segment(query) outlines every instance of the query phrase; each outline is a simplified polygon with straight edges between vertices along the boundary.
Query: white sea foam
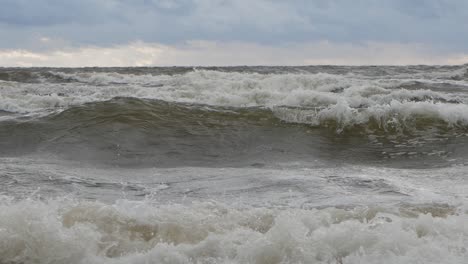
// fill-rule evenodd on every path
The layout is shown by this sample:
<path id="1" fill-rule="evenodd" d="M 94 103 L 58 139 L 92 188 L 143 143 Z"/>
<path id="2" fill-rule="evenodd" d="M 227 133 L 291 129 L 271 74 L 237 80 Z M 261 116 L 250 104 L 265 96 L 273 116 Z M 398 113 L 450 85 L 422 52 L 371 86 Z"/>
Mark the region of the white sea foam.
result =
<path id="1" fill-rule="evenodd" d="M 196 203 L 188 205 L 157 205 L 148 200 L 137 202 L 122 200 L 110 205 L 100 203 L 68 200 L 29 200 L 14 201 L 4 196 L 0 203 L 0 263 L 224 263 L 437 263 L 465 263 L 468 256 L 468 216 L 464 210 L 432 205 L 388 209 L 365 207 L 344 210 L 335 208 L 317 209 L 307 209 L 238 208 L 217 203 Z"/>
<path id="2" fill-rule="evenodd" d="M 0 263 L 87 263 L 253 263 L 257 264 L 296 263 L 465 263 L 468 256 L 468 218 L 466 200 L 466 166 L 432 169 L 398 169 L 359 166 L 304 168 L 298 164 L 283 165 L 282 169 L 228 168 L 102 169 L 65 166 L 58 164 L 21 158 L 2 158 L 2 171 L 14 178 L 15 189 L 5 187 L 6 193 L 16 193 L 18 189 L 32 189 L 42 187 L 46 192 L 36 192 L 40 199 L 26 198 L 16 199 L 0 195 Z M 126 180 L 130 186 L 153 187 L 154 193 L 139 201 L 113 199 L 108 203 L 83 200 L 92 191 L 103 198 L 111 192 L 121 194 L 120 178 Z M 61 188 L 71 194 L 66 198 L 47 198 L 47 192 L 52 188 L 58 192 Z M 229 193 L 245 196 L 242 200 L 234 199 Z M 288 188 L 290 203 L 283 203 Z M 311 198 L 314 203 L 300 203 Z M 177 202 L 171 202 L 163 196 L 168 196 Z M 92 182 L 101 183 L 99 189 Z M 210 194 L 201 200 L 204 192 Z M 257 199 L 271 202 L 260 203 Z M 69 188 L 78 188 L 76 193 Z"/>
<path id="3" fill-rule="evenodd" d="M 405 73 L 399 72 L 395 72 L 389 75 L 393 78 L 408 79 L 416 79 L 418 78 L 422 80 L 441 80 L 448 81 L 460 79 L 466 79 L 468 72 L 468 67 L 460 67 L 456 69 L 451 68 L 439 67 L 430 70 L 422 68 L 417 69 L 413 67 L 405 67 L 405 70 L 409 72 Z M 393 69 L 398 69 L 397 67 Z M 390 69 L 390 73 L 392 72 Z"/>
<path id="4" fill-rule="evenodd" d="M 451 104 L 428 102 L 402 102 L 394 100 L 387 104 L 378 104 L 365 108 L 360 109 L 351 107 L 347 101 L 342 100 L 333 105 L 316 110 L 307 110 L 283 108 L 274 109 L 274 113 L 280 118 L 288 122 L 309 124 L 318 126 L 331 121 L 335 122 L 338 128 L 342 129 L 356 125 L 365 125 L 373 120 L 380 128 L 389 129 L 401 129 L 412 128 L 416 119 L 423 118 L 444 122 L 450 127 L 464 127 L 468 126 L 468 105 L 464 104 Z"/>

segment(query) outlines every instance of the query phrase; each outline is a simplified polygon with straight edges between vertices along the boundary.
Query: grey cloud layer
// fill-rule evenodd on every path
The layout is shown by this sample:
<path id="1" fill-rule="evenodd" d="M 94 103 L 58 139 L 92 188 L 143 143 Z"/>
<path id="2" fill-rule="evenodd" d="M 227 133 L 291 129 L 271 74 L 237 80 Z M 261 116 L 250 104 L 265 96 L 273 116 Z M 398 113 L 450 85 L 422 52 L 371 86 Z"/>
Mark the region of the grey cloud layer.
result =
<path id="1" fill-rule="evenodd" d="M 468 51 L 468 0 L 390 0 L 386 1 L 368 0 L 294 0 L 290 1 L 278 0 L 101 0 L 2 0 L 0 11 L 0 48 L 43 48 L 35 42 L 41 37 L 45 36 L 78 45 L 109 45 L 130 42 L 136 40 L 169 44 L 198 39 L 220 41 L 238 41 L 280 45 L 292 42 L 300 42 L 324 40 L 347 43 L 358 43 L 370 41 L 423 43 L 446 49 Z"/>

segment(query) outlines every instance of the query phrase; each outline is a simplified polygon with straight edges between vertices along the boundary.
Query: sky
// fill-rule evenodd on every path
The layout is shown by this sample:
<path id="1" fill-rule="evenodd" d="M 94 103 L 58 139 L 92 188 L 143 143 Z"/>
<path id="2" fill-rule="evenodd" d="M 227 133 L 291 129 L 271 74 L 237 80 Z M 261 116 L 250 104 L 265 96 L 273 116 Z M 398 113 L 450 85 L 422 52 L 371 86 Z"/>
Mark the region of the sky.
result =
<path id="1" fill-rule="evenodd" d="M 309 65 L 313 64 L 354 65 L 459 64 L 468 63 L 468 1 L 464 0 L 0 0 L 0 66 L 46 66 L 69 67 L 98 66 L 150 66 L 271 65 Z"/>

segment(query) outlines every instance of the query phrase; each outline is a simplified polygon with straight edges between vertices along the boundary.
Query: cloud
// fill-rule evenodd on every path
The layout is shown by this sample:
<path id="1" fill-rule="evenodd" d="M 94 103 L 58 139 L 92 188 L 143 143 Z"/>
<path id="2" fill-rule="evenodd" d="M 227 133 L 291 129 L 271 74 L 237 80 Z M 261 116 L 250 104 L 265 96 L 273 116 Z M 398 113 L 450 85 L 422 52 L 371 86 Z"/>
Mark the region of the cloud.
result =
<path id="1" fill-rule="evenodd" d="M 119 13 L 124 6 L 119 5 L 119 1 L 113 0 L 103 0 L 99 1 L 87 0 L 71 0 L 67 1 L 53 0 L 37 0 L 33 1 L 25 0 L 2 0 L 0 12 L 0 23 L 15 26 L 15 28 L 34 26 L 35 27 L 45 27 L 60 24 L 68 24 L 73 23 L 85 25 L 99 24 L 105 21 L 109 22 L 113 22 L 123 17 Z"/>
<path id="2" fill-rule="evenodd" d="M 0 50 L 0 66 L 25 67 L 43 66 L 60 67 L 73 67 L 96 66 L 145 66 L 154 64 L 167 47 L 155 44 L 133 43 L 128 45 L 123 45 L 111 47 L 97 47 L 67 48 L 56 50 L 40 52 L 35 52 L 24 50 Z"/>
<path id="3" fill-rule="evenodd" d="M 463 51 L 468 51 L 468 0 L 416 0 L 412 1 L 402 0 L 379 1 L 369 0 L 328 0 L 292 0 L 288 1 L 278 0 L 140 0 L 71 0 L 67 1 L 51 0 L 3 0 L 0 12 L 0 48 L 35 48 L 35 38 L 31 35 L 38 35 L 62 39 L 76 46 L 91 45 L 104 46 L 117 45 L 139 40 L 170 45 L 174 45 L 195 39 L 201 39 L 220 42 L 245 42 L 272 45 L 281 45 L 291 42 L 315 42 L 325 40 L 343 43 L 392 42 L 407 43 L 424 43 L 441 49 Z"/>
<path id="4" fill-rule="evenodd" d="M 157 43 L 149 43 L 140 41 L 127 44 L 108 47 L 91 46 L 74 48 L 70 47 L 36 52 L 18 49 L 8 49 L 0 50 L 0 66 L 13 66 L 25 67 L 38 66 L 63 67 L 106 66 L 175 66 L 252 65 L 313 65 L 317 64 L 338 65 L 396 65 L 419 64 L 462 64 L 468 62 L 468 53 L 443 53 L 421 44 L 384 43 L 370 42 L 363 44 L 347 44 L 325 41 L 302 43 L 292 43 L 280 46 L 243 42 L 190 41 L 182 45 L 168 45 Z M 53 41 L 50 39 L 43 39 L 47 42 Z"/>

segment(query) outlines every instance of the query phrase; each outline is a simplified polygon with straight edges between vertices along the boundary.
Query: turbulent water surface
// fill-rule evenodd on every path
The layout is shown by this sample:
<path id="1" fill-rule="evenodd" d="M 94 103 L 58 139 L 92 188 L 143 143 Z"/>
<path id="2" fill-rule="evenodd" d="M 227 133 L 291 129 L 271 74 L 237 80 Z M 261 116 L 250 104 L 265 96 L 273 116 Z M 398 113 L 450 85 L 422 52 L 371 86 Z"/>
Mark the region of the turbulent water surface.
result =
<path id="1" fill-rule="evenodd" d="M 310 67 L 150 68 L 93 68 L 71 69 L 36 68 L 0 68 L 0 263 L 341 263 L 467 263 L 468 252 L 468 65 L 458 66 L 359 67 L 314 66 Z"/>

